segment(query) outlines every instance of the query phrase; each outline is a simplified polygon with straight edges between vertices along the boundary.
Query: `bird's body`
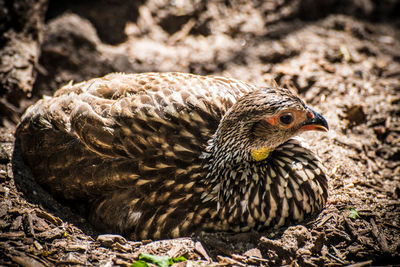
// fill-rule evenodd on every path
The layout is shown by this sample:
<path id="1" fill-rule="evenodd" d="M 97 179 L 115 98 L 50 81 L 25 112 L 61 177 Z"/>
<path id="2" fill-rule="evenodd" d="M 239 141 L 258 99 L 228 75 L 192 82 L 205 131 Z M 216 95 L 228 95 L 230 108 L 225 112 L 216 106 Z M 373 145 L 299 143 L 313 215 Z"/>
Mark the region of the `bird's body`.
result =
<path id="1" fill-rule="evenodd" d="M 21 143 L 23 157 L 31 167 L 36 180 L 59 198 L 86 202 L 90 208 L 90 219 L 100 230 L 124 234 L 133 239 L 177 237 L 200 231 L 246 231 L 252 229 L 260 230 L 272 226 L 279 226 L 292 221 L 301 221 L 306 216 L 323 208 L 327 197 L 327 180 L 320 164 L 312 152 L 290 137 L 304 130 L 318 130 L 321 121 L 316 122 L 315 113 L 311 113 L 304 103 L 287 90 L 275 88 L 259 88 L 237 80 L 218 77 L 209 77 L 179 73 L 146 73 L 142 74 L 113 74 L 73 85 L 69 84 L 57 91 L 53 97 L 46 97 L 28 109 L 22 119 L 16 134 Z"/>

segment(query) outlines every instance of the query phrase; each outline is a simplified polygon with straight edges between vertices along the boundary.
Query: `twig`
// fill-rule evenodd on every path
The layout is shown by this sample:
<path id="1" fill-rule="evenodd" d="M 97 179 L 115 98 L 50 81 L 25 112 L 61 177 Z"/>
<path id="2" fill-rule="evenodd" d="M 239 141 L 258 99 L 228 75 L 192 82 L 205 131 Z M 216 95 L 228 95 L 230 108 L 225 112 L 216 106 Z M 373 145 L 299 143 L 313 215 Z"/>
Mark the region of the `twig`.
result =
<path id="1" fill-rule="evenodd" d="M 348 262 L 344 261 L 341 259 L 335 256 L 328 252 L 327 251 L 327 255 L 341 264 L 344 265 Z"/>
<path id="2" fill-rule="evenodd" d="M 208 254 L 202 243 L 199 241 L 198 240 L 195 244 L 195 251 L 199 253 L 202 257 L 210 263 L 211 261 L 212 263 L 212 260 L 210 256 Z"/>
<path id="3" fill-rule="evenodd" d="M 246 265 L 242 263 L 231 258 L 218 255 L 217 257 L 217 261 L 218 260 L 220 264 L 227 264 L 231 266 L 238 266 L 243 267 L 241 266 L 245 267 Z"/>
<path id="4" fill-rule="evenodd" d="M 332 213 L 326 216 L 320 221 L 316 227 L 318 228 L 325 224 L 328 220 L 332 218 L 334 216 Z"/>
<path id="5" fill-rule="evenodd" d="M 346 266 L 349 267 L 358 267 L 369 266 L 371 265 L 373 261 L 372 260 L 368 260 L 370 261 L 361 262 Z"/>
<path id="6" fill-rule="evenodd" d="M 386 239 L 384 235 L 380 230 L 373 219 L 372 217 L 370 220 L 370 222 L 372 226 L 372 232 L 374 236 L 375 236 L 381 247 L 383 252 L 389 253 L 390 252 L 390 248 L 389 247 Z"/>
<path id="7" fill-rule="evenodd" d="M 189 34 L 189 33 L 196 23 L 196 21 L 192 18 L 177 32 L 172 35 L 168 41 L 170 44 L 174 44 L 179 41 L 185 39 Z"/>
<path id="8" fill-rule="evenodd" d="M 348 263 L 345 259 L 343 255 L 336 247 L 332 246 L 331 247 L 334 251 L 338 258 L 339 258 L 348 264 Z"/>
<path id="9" fill-rule="evenodd" d="M 358 235 L 352 224 L 350 220 L 345 217 L 343 217 L 345 223 L 345 227 L 349 230 L 350 234 L 351 237 L 353 241 L 356 240 L 358 240 Z"/>
<path id="10" fill-rule="evenodd" d="M 386 222 L 383 223 L 383 224 L 388 227 L 389 227 L 396 228 L 394 229 L 400 230 L 400 227 Z"/>

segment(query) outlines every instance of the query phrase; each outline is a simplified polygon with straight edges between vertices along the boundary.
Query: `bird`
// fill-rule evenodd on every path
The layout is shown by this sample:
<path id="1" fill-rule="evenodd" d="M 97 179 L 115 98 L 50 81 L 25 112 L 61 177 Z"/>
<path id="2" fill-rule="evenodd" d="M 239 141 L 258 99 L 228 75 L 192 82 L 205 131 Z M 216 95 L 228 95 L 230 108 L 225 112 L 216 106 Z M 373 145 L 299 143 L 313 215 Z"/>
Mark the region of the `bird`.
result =
<path id="1" fill-rule="evenodd" d="M 305 131 L 328 131 L 328 124 L 322 115 L 310 108 L 291 90 L 275 86 L 270 87 L 258 86 L 232 78 L 175 72 L 150 73 L 112 73 L 103 77 L 77 83 L 71 82 L 57 90 L 53 96 L 45 96 L 26 110 L 16 130 L 16 139 L 20 145 L 23 159 L 31 169 L 36 181 L 59 200 L 85 204 L 88 208 L 87 216 L 91 224 L 101 232 L 120 234 L 133 240 L 174 238 L 194 235 L 206 232 L 226 232 L 237 233 L 251 231 L 262 231 L 304 221 L 308 217 L 320 212 L 325 206 L 328 195 L 328 185 L 326 172 L 319 158 L 296 136 Z"/>

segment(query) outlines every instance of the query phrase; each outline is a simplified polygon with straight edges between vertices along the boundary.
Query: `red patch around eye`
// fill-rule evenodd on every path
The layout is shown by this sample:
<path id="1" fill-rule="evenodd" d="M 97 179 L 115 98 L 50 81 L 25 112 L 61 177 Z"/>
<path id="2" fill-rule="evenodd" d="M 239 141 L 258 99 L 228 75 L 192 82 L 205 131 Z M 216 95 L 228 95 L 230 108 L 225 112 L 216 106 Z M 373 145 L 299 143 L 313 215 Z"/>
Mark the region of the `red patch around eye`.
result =
<path id="1" fill-rule="evenodd" d="M 277 124 L 278 118 L 279 117 L 270 117 L 264 120 L 269 123 L 269 124 L 274 126 L 275 125 Z"/>
<path id="2" fill-rule="evenodd" d="M 308 111 L 307 113 L 307 117 L 310 119 L 313 119 L 314 118 L 314 114 L 312 112 Z"/>

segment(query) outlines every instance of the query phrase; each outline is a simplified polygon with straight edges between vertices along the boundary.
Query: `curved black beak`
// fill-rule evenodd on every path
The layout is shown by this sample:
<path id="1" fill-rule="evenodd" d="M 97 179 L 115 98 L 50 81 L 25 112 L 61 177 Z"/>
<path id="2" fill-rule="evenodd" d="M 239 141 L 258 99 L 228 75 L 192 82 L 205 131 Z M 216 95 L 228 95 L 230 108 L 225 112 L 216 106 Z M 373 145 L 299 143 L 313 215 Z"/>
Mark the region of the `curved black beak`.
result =
<path id="1" fill-rule="evenodd" d="M 319 131 L 325 131 L 325 132 L 329 130 L 329 127 L 327 122 L 323 116 L 317 112 L 311 109 L 312 108 L 307 108 L 308 111 L 307 114 L 308 119 L 304 122 L 300 129 L 306 131 L 310 130 Z"/>

